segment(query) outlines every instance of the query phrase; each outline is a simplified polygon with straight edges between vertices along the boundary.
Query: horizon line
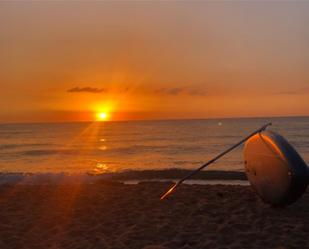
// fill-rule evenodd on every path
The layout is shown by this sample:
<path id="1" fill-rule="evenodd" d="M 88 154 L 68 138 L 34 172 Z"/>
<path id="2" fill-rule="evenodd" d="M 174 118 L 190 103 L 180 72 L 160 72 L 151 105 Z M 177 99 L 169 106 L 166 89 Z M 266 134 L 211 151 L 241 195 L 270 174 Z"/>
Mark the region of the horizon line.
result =
<path id="1" fill-rule="evenodd" d="M 201 120 L 216 120 L 221 119 L 219 120 L 236 119 L 246 119 L 277 118 L 308 118 L 309 116 L 309 115 L 281 115 L 277 116 L 247 116 L 225 117 L 221 117 L 199 118 L 173 118 L 159 119 L 161 118 L 155 119 L 137 119 L 119 120 L 115 120 L 97 121 L 93 120 L 93 121 L 61 121 L 38 121 L 30 122 L 32 121 L 26 122 L 0 122 L 0 125 L 21 124 L 19 125 L 26 124 L 61 124 L 82 123 L 103 123 L 134 122 L 140 122 L 171 121 L 180 121 Z"/>

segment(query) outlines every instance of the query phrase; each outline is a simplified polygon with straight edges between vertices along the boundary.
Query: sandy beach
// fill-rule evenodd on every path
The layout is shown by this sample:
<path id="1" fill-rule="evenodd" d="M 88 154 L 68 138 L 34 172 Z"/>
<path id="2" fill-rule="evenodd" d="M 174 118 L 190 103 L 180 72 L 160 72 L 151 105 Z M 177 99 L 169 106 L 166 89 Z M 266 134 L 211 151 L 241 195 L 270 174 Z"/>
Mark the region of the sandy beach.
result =
<path id="1" fill-rule="evenodd" d="M 297 203 L 285 208 L 275 208 L 263 203 L 252 191 L 250 187 L 242 186 L 210 185 L 183 185 L 171 197 L 164 201 L 160 201 L 159 197 L 168 187 L 170 183 L 140 183 L 136 185 L 125 185 L 120 183 L 100 181 L 93 184 L 59 185 L 9 185 L 0 187 L 0 248 L 4 249 L 23 248 L 68 248 L 72 249 L 101 248 L 121 249 L 126 248 L 142 249 L 213 248 L 309 248 L 309 195 L 308 191 Z"/>

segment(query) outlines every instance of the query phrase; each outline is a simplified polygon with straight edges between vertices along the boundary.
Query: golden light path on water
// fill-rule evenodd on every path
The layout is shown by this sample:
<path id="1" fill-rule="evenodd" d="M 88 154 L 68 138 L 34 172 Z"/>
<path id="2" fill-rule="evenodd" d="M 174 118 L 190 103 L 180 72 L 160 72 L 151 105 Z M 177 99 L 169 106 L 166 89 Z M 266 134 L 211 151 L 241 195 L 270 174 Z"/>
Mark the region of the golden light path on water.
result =
<path id="1" fill-rule="evenodd" d="M 74 161 L 81 161 L 80 169 L 78 166 L 73 169 L 74 172 L 83 172 L 83 168 L 87 163 L 87 165 L 91 164 L 89 173 L 94 174 L 99 174 L 113 171 L 108 166 L 103 160 L 92 160 L 90 163 L 87 157 L 90 153 L 96 149 L 103 151 L 107 150 L 107 146 L 105 145 L 106 139 L 99 136 L 99 131 L 103 129 L 105 122 L 94 121 L 87 126 L 73 137 L 73 138 L 57 150 L 55 154 L 50 156 L 47 160 L 46 165 L 54 165 L 59 163 L 59 158 L 67 151 L 74 151 Z M 67 172 L 71 172 L 70 168 L 67 168 Z M 98 141 L 101 143 L 98 148 Z M 66 164 L 66 162 L 62 160 L 63 164 Z"/>

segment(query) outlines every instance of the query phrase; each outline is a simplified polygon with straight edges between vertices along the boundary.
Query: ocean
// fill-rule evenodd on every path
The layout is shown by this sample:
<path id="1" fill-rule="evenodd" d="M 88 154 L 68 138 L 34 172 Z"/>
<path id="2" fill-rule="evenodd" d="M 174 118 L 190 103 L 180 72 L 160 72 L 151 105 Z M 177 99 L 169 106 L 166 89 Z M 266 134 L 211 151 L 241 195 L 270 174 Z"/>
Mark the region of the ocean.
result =
<path id="1" fill-rule="evenodd" d="M 280 133 L 294 146 L 306 162 L 309 162 L 309 117 L 284 117 L 280 118 L 249 118 L 227 119 L 190 120 L 140 121 L 77 123 L 47 123 L 25 124 L 0 124 L 0 173 L 61 173 L 82 173 L 97 174 L 115 172 L 120 172 L 128 170 L 158 170 L 175 168 L 182 169 L 194 169 L 268 122 L 274 123 L 269 129 Z M 242 145 L 210 166 L 207 170 L 240 171 L 244 170 L 243 166 Z"/>

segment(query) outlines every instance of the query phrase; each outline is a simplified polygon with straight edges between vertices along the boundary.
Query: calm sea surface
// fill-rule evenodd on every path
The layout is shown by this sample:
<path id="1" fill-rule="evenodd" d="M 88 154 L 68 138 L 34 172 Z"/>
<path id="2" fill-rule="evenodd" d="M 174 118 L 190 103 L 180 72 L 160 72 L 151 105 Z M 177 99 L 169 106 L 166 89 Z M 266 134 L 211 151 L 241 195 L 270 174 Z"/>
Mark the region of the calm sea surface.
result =
<path id="1" fill-rule="evenodd" d="M 39 124 L 0 124 L 0 172 L 63 172 L 76 173 L 85 172 L 94 173 L 115 172 L 130 169 L 134 170 L 147 169 L 162 169 L 173 168 L 192 169 L 197 167 L 267 122 L 272 121 L 273 125 L 270 129 L 280 133 L 291 142 L 305 160 L 309 164 L 309 117 L 300 117 L 296 118 L 266 118 L 244 119 L 192 120 L 163 121 L 111 122 L 77 123 Z M 212 170 L 232 170 L 243 171 L 242 154 L 242 145 L 208 168 Z"/>

